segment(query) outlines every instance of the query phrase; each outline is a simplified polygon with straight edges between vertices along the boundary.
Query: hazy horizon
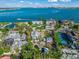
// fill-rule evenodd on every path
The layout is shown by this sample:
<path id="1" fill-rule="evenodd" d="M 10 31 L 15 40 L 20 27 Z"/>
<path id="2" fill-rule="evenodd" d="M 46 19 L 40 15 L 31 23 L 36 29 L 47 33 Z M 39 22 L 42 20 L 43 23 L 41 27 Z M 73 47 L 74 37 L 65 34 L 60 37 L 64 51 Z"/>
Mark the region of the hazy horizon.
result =
<path id="1" fill-rule="evenodd" d="M 0 8 L 5 8 L 18 7 L 79 7 L 79 0 L 0 0 Z"/>

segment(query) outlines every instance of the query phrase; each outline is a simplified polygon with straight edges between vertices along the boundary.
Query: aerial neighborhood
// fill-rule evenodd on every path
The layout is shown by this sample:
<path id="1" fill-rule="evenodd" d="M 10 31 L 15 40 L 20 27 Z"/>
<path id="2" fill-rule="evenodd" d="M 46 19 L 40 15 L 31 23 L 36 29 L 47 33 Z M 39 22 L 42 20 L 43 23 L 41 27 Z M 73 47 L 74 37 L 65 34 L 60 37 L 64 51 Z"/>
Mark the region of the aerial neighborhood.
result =
<path id="1" fill-rule="evenodd" d="M 43 20 L 45 21 L 38 21 L 22 22 L 6 22 L 0 23 L 0 56 L 1 56 L 0 58 L 5 57 L 3 58 L 14 59 L 38 59 L 45 58 L 43 59 L 47 58 L 50 59 L 54 58 L 57 59 L 60 58 L 58 59 L 72 58 L 70 57 L 75 58 L 79 58 L 78 56 L 79 54 L 79 50 L 78 52 L 79 46 L 79 24 L 74 22 L 70 20 L 61 20 L 63 21 L 57 20 L 59 21 L 51 20 L 47 21 Z M 69 56 L 66 57 L 67 54 L 72 55 L 71 57 Z"/>

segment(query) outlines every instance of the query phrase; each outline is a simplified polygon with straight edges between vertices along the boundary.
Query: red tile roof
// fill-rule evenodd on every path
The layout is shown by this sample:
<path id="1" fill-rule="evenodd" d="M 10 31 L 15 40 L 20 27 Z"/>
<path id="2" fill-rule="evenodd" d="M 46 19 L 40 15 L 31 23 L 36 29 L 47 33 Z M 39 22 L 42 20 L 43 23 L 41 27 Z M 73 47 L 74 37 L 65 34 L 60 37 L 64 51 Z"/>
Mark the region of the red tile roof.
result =
<path id="1" fill-rule="evenodd" d="M 1 59 L 10 59 L 10 56 L 3 56 L 1 57 L 0 58 Z"/>

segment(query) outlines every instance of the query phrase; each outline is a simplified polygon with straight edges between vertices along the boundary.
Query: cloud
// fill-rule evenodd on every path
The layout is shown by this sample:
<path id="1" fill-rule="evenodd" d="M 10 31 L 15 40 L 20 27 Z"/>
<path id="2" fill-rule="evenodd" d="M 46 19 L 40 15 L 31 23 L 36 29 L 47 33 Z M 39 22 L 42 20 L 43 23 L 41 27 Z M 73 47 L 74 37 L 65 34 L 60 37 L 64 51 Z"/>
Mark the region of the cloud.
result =
<path id="1" fill-rule="evenodd" d="M 48 0 L 48 2 L 58 2 L 58 0 Z"/>
<path id="2" fill-rule="evenodd" d="M 25 1 L 20 1 L 22 3 Z"/>
<path id="3" fill-rule="evenodd" d="M 27 3 L 32 5 L 34 3 L 31 2 L 29 2 Z"/>
<path id="4" fill-rule="evenodd" d="M 35 3 L 35 5 L 40 5 L 40 3 Z"/>
<path id="5" fill-rule="evenodd" d="M 71 0 L 59 0 L 62 2 L 71 2 Z"/>
<path id="6" fill-rule="evenodd" d="M 71 0 L 48 0 L 48 2 L 71 2 Z"/>

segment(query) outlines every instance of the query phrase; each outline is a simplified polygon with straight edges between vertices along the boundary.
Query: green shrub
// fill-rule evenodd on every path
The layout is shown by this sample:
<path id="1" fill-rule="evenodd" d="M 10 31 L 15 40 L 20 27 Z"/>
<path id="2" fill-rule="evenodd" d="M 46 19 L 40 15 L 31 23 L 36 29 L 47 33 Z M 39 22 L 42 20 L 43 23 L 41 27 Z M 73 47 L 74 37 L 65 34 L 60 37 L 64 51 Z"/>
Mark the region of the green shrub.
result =
<path id="1" fill-rule="evenodd" d="M 4 52 L 2 48 L 1 47 L 0 50 L 0 57 Z"/>

